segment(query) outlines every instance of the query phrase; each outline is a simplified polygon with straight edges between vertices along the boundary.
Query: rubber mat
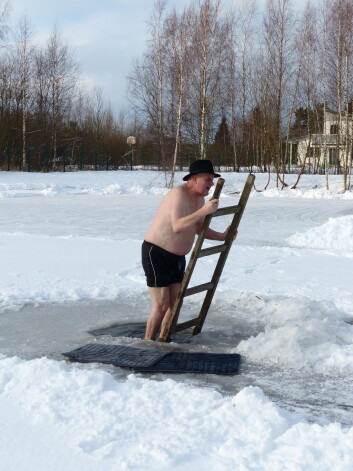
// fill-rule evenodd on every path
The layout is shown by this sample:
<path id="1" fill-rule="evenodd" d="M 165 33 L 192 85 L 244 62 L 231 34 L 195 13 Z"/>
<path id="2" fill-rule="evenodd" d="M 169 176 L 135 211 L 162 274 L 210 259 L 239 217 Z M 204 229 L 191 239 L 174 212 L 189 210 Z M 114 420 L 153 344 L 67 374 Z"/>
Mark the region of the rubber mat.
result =
<path id="1" fill-rule="evenodd" d="M 68 352 L 62 354 L 72 361 L 87 363 L 95 362 L 124 367 L 128 367 L 141 372 L 152 372 L 197 373 L 223 375 L 234 375 L 239 373 L 240 361 L 240 354 L 224 354 L 189 352 L 174 352 L 159 350 L 147 350 L 131 347 L 115 345 L 93 344 L 89 344 Z"/>
<path id="2" fill-rule="evenodd" d="M 91 335 L 96 337 L 98 336 L 109 335 L 113 337 L 123 337 L 138 338 L 143 339 L 145 334 L 146 328 L 146 322 L 140 323 L 116 324 L 105 327 L 92 330 L 88 332 Z M 192 340 L 192 335 L 184 332 L 180 332 L 172 334 L 171 341 L 178 343 L 188 343 Z"/>

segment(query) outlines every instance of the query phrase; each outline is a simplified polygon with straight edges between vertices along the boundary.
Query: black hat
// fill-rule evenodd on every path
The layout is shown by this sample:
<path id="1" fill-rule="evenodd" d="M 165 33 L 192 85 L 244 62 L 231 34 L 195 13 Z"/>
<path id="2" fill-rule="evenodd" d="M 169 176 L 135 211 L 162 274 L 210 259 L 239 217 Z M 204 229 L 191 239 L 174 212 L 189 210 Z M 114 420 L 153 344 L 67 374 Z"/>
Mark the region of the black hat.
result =
<path id="1" fill-rule="evenodd" d="M 189 174 L 184 177 L 183 180 L 186 181 L 188 180 L 190 176 L 201 173 L 208 173 L 213 174 L 216 178 L 222 176 L 220 175 L 215 173 L 211 161 L 209 160 L 200 159 L 195 161 L 190 164 L 189 170 Z"/>

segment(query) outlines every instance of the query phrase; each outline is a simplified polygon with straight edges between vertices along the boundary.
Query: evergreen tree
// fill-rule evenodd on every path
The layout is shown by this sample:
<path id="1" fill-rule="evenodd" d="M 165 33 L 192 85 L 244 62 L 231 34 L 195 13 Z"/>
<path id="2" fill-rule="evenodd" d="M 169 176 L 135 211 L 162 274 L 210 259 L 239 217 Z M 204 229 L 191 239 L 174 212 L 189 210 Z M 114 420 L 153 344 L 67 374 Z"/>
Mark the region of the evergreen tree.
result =
<path id="1" fill-rule="evenodd" d="M 226 151 L 230 148 L 230 135 L 228 126 L 225 115 L 222 119 L 222 120 L 215 135 L 214 144 L 222 148 Z"/>

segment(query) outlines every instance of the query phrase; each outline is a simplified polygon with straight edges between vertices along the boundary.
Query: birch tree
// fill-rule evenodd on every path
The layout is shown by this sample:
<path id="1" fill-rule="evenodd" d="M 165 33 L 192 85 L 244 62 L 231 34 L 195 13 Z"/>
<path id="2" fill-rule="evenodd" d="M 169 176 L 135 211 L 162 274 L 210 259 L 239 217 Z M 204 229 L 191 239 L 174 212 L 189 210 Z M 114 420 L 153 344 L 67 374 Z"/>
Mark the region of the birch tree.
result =
<path id="1" fill-rule="evenodd" d="M 165 120 L 166 82 L 166 47 L 165 24 L 165 14 L 166 0 L 157 0 L 155 4 L 153 13 L 149 21 L 149 38 L 147 44 L 147 51 L 143 56 L 141 61 L 136 60 L 133 64 L 132 71 L 129 77 L 129 96 L 136 113 L 140 115 L 157 139 L 159 155 L 162 166 L 165 167 L 165 132 L 166 124 Z"/>
<path id="2" fill-rule="evenodd" d="M 172 124 L 171 129 L 175 137 L 175 141 L 171 174 L 168 186 L 173 187 L 176 166 L 181 144 L 181 131 L 185 98 L 185 83 L 190 70 L 191 59 L 190 54 L 191 38 L 190 9 L 184 9 L 183 13 L 179 16 L 174 10 L 166 22 L 166 35 L 168 39 L 168 47 L 167 52 L 169 67 L 169 78 L 171 90 L 170 104 L 169 104 L 171 120 Z"/>
<path id="3" fill-rule="evenodd" d="M 90 105 L 88 109 L 88 118 L 91 125 L 92 135 L 94 139 L 95 163 L 95 167 L 97 168 L 99 158 L 102 153 L 103 149 L 103 140 L 104 128 L 106 123 L 110 118 L 111 113 L 104 101 L 103 94 L 103 90 L 99 87 L 95 87 L 93 93 L 93 97 Z"/>
<path id="4" fill-rule="evenodd" d="M 251 104 L 250 100 L 251 96 L 251 90 L 253 74 L 253 62 L 255 55 L 255 24 L 257 12 L 257 4 L 256 0 L 242 0 L 239 6 L 238 15 L 236 22 L 237 25 L 236 34 L 237 39 L 235 45 L 239 62 L 234 80 L 239 84 L 239 100 L 240 130 L 241 142 L 240 151 L 245 162 L 248 160 L 249 148 L 250 143 L 248 134 L 246 131 L 246 124 L 248 119 L 248 115 Z"/>
<path id="5" fill-rule="evenodd" d="M 58 133 L 65 116 L 67 119 L 70 115 L 77 81 L 77 66 L 73 59 L 72 55 L 67 44 L 62 39 L 60 33 L 55 26 L 51 34 L 44 52 L 44 68 L 41 72 L 45 74 L 44 79 L 45 92 L 47 93 L 44 99 L 46 100 L 49 108 L 51 129 L 51 142 L 53 153 L 53 169 L 56 169 L 58 158 Z"/>
<path id="6" fill-rule="evenodd" d="M 230 121 L 230 138 L 232 150 L 232 161 L 233 171 L 239 171 L 238 154 L 238 122 L 237 115 L 238 105 L 237 107 L 239 92 L 239 86 L 236 77 L 237 53 L 235 47 L 235 35 L 234 28 L 232 28 L 229 44 L 228 67 L 228 73 L 226 81 L 226 86 L 227 90 L 225 93 L 225 99 L 228 99 L 229 106 L 226 108 L 230 116 L 229 123 Z"/>
<path id="7" fill-rule="evenodd" d="M 291 75 L 291 71 L 293 56 L 293 40 L 294 17 L 291 2 L 291 0 L 267 0 L 264 21 L 264 39 L 266 52 L 266 56 L 268 63 L 268 73 L 266 77 L 268 83 L 267 87 L 273 100 L 274 120 L 275 141 L 274 156 L 274 164 L 276 169 L 278 182 L 280 164 L 283 165 L 282 156 L 282 129 L 285 107 L 285 99 L 290 93 L 289 87 Z"/>
<path id="8" fill-rule="evenodd" d="M 351 0 L 338 0 L 336 6 L 335 10 L 337 17 L 339 35 L 337 43 L 337 100 L 339 104 L 340 122 L 340 136 L 342 140 L 343 148 L 343 191 L 347 191 L 350 187 L 350 178 L 352 158 L 352 125 L 351 120 L 352 112 L 350 102 L 352 99 L 351 93 L 352 81 L 352 66 L 353 26 L 353 6 Z"/>
<path id="9" fill-rule="evenodd" d="M 304 9 L 296 34 L 297 66 L 296 76 L 298 77 L 298 102 L 306 112 L 306 128 L 307 142 L 304 159 L 301 163 L 301 170 L 295 183 L 291 188 L 296 188 L 301 176 L 305 169 L 308 161 L 309 163 L 309 170 L 311 164 L 317 167 L 319 156 L 312 153 L 317 148 L 312 145 L 313 134 L 322 132 L 320 124 L 321 118 L 321 106 L 319 114 L 318 105 L 318 91 L 317 76 L 318 56 L 316 26 L 316 11 L 309 0 Z M 315 143 L 321 145 L 321 140 Z"/>
<path id="10" fill-rule="evenodd" d="M 25 171 L 27 167 L 27 161 L 26 157 L 27 151 L 27 124 L 30 100 L 33 95 L 31 90 L 33 77 L 33 61 L 34 49 L 32 42 L 33 31 L 28 19 L 25 15 L 20 21 L 15 36 L 14 48 L 12 54 L 13 61 L 17 72 L 18 89 L 18 95 L 20 104 L 20 108 L 22 116 L 21 122 L 22 126 L 21 132 L 22 140 L 22 158 L 21 162 L 22 170 Z"/>
<path id="11" fill-rule="evenodd" d="M 323 121 L 326 122 L 326 115 L 328 95 L 328 28 L 329 4 L 331 0 L 320 0 L 318 11 L 319 12 L 318 19 L 318 29 L 317 40 L 319 56 L 318 75 L 318 80 L 320 84 L 320 91 L 321 101 L 323 105 Z M 329 190 L 329 166 L 327 141 L 325 137 L 323 145 L 323 151 L 325 171 L 326 189 Z"/>
<path id="12" fill-rule="evenodd" d="M 7 0 L 0 0 L 0 40 L 4 40 L 9 29 L 8 22 L 9 15 L 11 10 L 11 2 Z M 7 47 L 5 46 L 0 46 L 3 47 Z"/>
<path id="13" fill-rule="evenodd" d="M 337 153 L 339 160 L 339 165 L 342 165 L 343 175 L 343 192 L 350 188 L 350 181 L 352 145 L 351 104 L 352 96 L 351 92 L 352 86 L 352 59 L 353 19 L 352 4 L 351 0 L 333 0 L 328 3 L 328 33 L 327 50 L 328 90 L 329 100 L 331 107 L 337 110 L 337 121 L 338 125 L 337 134 Z"/>
<path id="14" fill-rule="evenodd" d="M 14 81 L 13 83 L 14 75 L 14 70 L 12 62 L 9 57 L 7 44 L 4 41 L 8 32 L 8 19 L 10 11 L 10 1 L 0 0 L 0 38 L 1 44 L 0 49 L 3 53 L 0 63 L 0 116 L 2 132 L 0 135 L 0 143 L 7 146 L 10 132 L 7 132 L 5 137 L 4 127 L 9 124 L 6 116 L 7 111 L 11 108 L 13 95 Z"/>
<path id="15" fill-rule="evenodd" d="M 188 83 L 188 125 L 190 137 L 196 140 L 198 148 L 198 157 L 202 159 L 206 158 L 207 147 L 209 143 L 217 121 L 220 121 L 222 113 L 221 90 L 222 76 L 227 59 L 227 50 L 226 45 L 230 37 L 230 25 L 226 18 L 221 16 L 221 0 L 200 0 L 196 6 L 193 16 L 192 41 L 193 45 L 192 52 L 193 62 Z"/>

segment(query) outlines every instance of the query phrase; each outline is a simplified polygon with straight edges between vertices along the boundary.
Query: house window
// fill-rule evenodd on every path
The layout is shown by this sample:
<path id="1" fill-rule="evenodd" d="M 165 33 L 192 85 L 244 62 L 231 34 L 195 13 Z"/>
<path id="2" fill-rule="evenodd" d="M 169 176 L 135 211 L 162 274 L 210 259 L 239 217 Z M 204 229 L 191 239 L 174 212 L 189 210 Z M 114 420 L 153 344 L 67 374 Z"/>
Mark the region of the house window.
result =
<path id="1" fill-rule="evenodd" d="M 331 125 L 330 128 L 330 134 L 338 134 L 338 126 L 336 123 L 335 125 Z"/>
<path id="2" fill-rule="evenodd" d="M 329 148 L 329 165 L 333 165 L 335 166 L 339 164 L 338 150 L 337 146 L 336 148 Z"/>

